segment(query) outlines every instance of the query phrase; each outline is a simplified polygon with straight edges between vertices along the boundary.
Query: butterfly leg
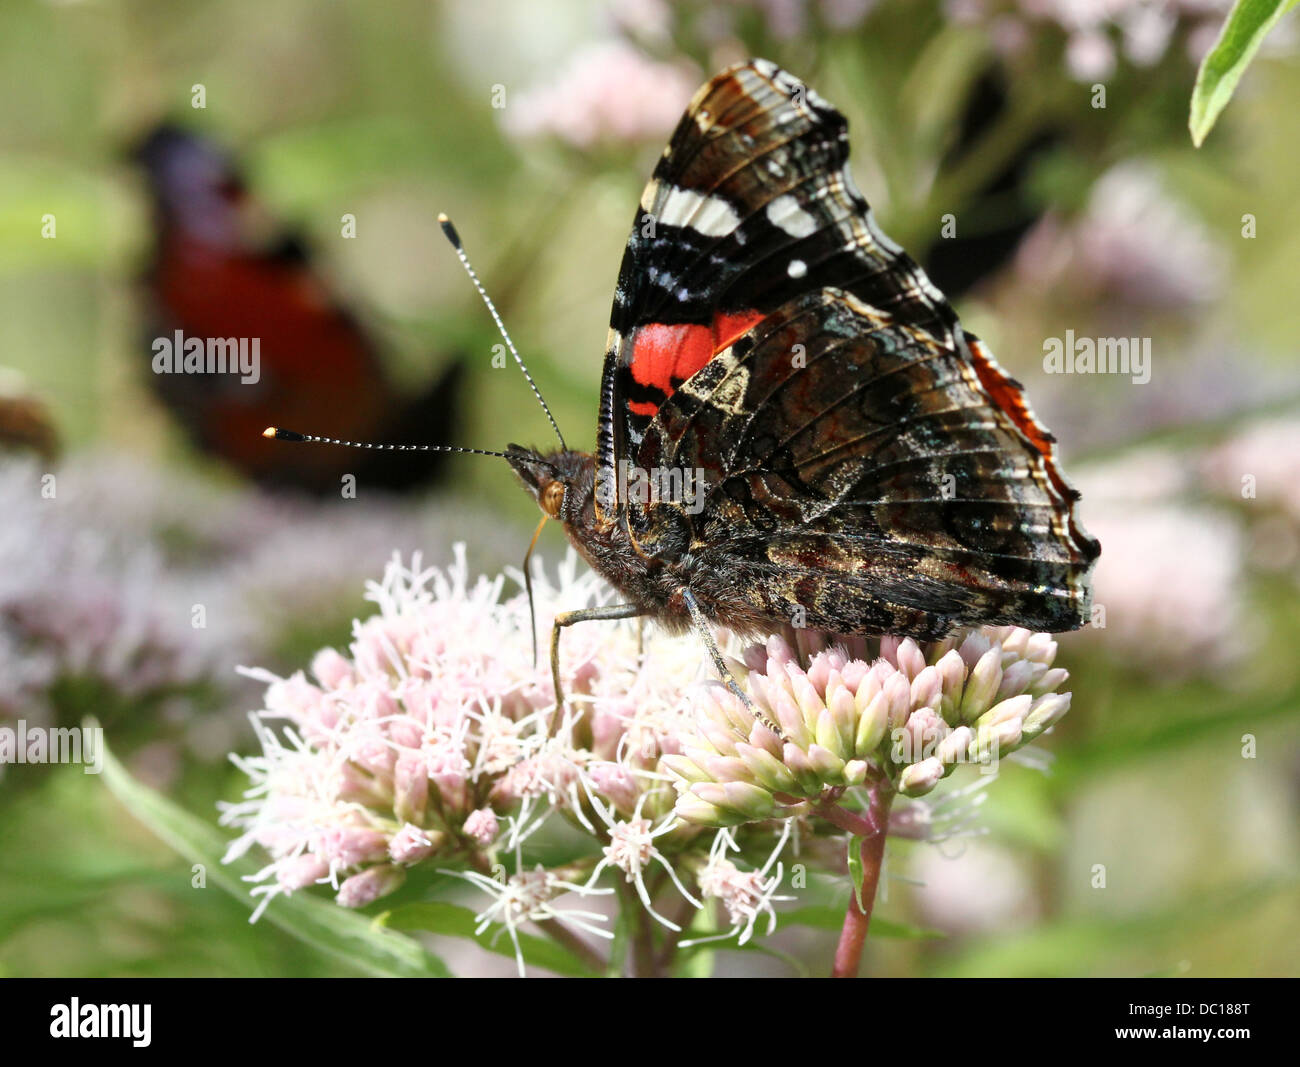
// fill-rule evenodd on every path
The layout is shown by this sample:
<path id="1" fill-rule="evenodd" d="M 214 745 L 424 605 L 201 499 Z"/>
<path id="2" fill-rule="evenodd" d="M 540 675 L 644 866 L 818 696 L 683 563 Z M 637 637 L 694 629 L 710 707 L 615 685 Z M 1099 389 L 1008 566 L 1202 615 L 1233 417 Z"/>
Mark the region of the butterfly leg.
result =
<path id="1" fill-rule="evenodd" d="M 564 705 L 564 698 L 560 670 L 560 637 L 562 628 L 584 621 L 604 621 L 634 618 L 644 614 L 640 608 L 632 604 L 611 604 L 561 613 L 555 616 L 552 633 L 551 652 L 551 664 L 556 705 L 549 728 L 553 735 L 561 721 Z"/>
<path id="2" fill-rule="evenodd" d="M 705 643 L 720 677 L 732 693 L 740 700 L 747 710 L 780 738 L 785 737 L 780 727 L 756 709 L 750 699 L 739 686 L 718 649 L 708 622 L 693 595 L 688 589 L 682 588 L 680 592 L 692 618 L 696 631 Z"/>

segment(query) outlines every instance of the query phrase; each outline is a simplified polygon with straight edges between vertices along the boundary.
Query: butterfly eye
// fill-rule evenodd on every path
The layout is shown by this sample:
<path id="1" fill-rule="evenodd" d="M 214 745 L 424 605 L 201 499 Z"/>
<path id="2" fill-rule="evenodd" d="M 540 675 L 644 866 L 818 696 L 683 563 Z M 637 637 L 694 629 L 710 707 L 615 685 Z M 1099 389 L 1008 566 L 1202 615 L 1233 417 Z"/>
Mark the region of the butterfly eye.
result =
<path id="1" fill-rule="evenodd" d="M 554 519 L 558 519 L 561 513 L 566 491 L 566 487 L 564 483 L 557 481 L 551 481 L 545 485 L 539 496 L 539 502 L 545 513 Z"/>

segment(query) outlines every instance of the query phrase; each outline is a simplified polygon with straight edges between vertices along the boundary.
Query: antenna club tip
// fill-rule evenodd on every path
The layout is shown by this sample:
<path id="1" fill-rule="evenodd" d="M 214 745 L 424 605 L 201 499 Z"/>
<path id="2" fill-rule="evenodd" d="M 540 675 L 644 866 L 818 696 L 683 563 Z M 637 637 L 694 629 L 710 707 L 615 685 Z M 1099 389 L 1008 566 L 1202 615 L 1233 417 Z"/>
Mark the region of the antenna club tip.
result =
<path id="1" fill-rule="evenodd" d="M 284 441 L 296 441 L 301 442 L 307 439 L 305 435 L 298 433 L 294 431 L 272 426 L 265 429 L 262 434 L 263 437 Z"/>
<path id="2" fill-rule="evenodd" d="M 439 213 L 438 218 L 439 224 L 445 235 L 454 248 L 459 250 L 462 246 L 460 237 L 454 225 L 445 213 Z"/>

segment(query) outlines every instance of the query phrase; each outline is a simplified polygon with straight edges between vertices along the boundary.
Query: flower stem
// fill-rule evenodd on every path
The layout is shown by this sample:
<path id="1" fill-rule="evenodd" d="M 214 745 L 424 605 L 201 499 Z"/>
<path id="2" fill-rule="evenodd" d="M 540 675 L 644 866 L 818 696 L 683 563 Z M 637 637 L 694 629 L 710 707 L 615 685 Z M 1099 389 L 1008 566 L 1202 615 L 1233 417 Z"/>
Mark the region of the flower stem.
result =
<path id="1" fill-rule="evenodd" d="M 871 802 L 865 819 L 858 818 L 834 805 L 837 810 L 853 818 L 867 832 L 853 831 L 861 839 L 859 847 L 862 864 L 863 879 L 860 896 L 861 907 L 858 893 L 851 894 L 835 955 L 831 977 L 857 977 L 880 877 L 887 834 L 888 814 L 894 793 L 885 789 L 874 789 L 871 794 Z"/>
<path id="2" fill-rule="evenodd" d="M 606 969 L 606 960 L 590 945 L 561 921 L 554 918 L 538 919 L 536 923 L 538 928 L 580 960 L 590 970 L 596 975 L 603 975 Z"/>

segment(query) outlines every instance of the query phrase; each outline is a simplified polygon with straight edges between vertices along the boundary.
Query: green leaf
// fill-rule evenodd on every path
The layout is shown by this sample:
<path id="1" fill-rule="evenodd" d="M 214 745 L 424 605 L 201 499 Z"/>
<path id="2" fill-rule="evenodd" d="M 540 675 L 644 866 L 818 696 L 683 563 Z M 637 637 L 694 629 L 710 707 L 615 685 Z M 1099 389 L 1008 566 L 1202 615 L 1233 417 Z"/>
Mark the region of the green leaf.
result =
<path id="1" fill-rule="evenodd" d="M 463 906 L 439 900 L 407 904 L 384 914 L 378 921 L 389 928 L 400 930 L 419 930 L 444 936 L 468 939 L 485 950 L 514 959 L 514 944 L 503 931 L 497 931 L 501 936 L 477 937 L 474 932 L 477 925 L 473 911 Z M 592 977 L 593 973 L 567 949 L 543 938 L 519 932 L 520 950 L 526 964 L 567 976 Z"/>
<path id="2" fill-rule="evenodd" d="M 375 976 L 450 977 L 451 973 L 443 962 L 410 938 L 379 927 L 368 918 L 304 891 L 276 899 L 259 920 L 272 924 L 334 958 Z M 110 791 L 139 820 L 191 864 L 203 864 L 207 879 L 251 908 L 249 885 L 240 878 L 254 869 L 252 864 L 243 860 L 224 866 L 220 860 L 229 842 L 218 829 L 181 808 L 163 796 L 136 781 L 109 752 L 105 753 L 103 777 Z"/>
<path id="3" fill-rule="evenodd" d="M 1189 127 L 1194 144 L 1200 146 L 1232 96 L 1240 79 L 1257 52 L 1265 37 L 1281 17 L 1295 5 L 1298 0 L 1237 0 L 1227 17 L 1218 39 L 1200 66 L 1191 100 Z"/>
<path id="4" fill-rule="evenodd" d="M 830 906 L 808 906 L 788 912 L 778 913 L 781 926 L 800 925 L 829 930 L 840 930 L 844 920 L 843 910 Z M 870 921 L 869 936 L 874 937 L 908 940 L 944 939 L 946 934 L 940 931 L 873 916 Z"/>
<path id="5" fill-rule="evenodd" d="M 853 884 L 855 896 L 860 910 L 866 912 L 866 906 L 863 901 L 863 892 L 865 875 L 861 851 L 862 840 L 854 836 L 849 836 L 847 843 L 847 867 Z"/>

